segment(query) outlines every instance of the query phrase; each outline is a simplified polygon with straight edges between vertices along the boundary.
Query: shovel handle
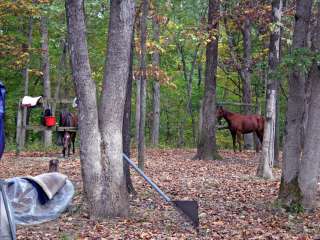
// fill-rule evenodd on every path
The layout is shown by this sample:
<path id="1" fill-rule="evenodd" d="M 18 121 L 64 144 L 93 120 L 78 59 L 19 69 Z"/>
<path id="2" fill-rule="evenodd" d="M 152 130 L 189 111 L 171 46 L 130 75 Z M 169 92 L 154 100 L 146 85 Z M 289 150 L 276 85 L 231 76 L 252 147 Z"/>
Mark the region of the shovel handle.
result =
<path id="1" fill-rule="evenodd" d="M 11 235 L 11 240 L 16 240 L 16 232 L 14 224 L 13 219 L 12 213 L 10 211 L 9 204 L 6 193 L 4 189 L 4 185 L 7 183 L 3 180 L 0 180 L 0 192 L 1 192 L 4 205 L 7 217 Z M 1 205 L 0 207 L 1 209 Z"/>
<path id="2" fill-rule="evenodd" d="M 150 178 L 146 176 L 142 170 L 138 167 L 137 167 L 133 161 L 128 158 L 126 154 L 123 154 L 124 159 L 128 162 L 128 164 L 134 168 L 136 172 L 138 172 L 151 186 L 154 189 L 168 202 L 171 202 L 171 199 L 163 192 L 161 190 Z"/>

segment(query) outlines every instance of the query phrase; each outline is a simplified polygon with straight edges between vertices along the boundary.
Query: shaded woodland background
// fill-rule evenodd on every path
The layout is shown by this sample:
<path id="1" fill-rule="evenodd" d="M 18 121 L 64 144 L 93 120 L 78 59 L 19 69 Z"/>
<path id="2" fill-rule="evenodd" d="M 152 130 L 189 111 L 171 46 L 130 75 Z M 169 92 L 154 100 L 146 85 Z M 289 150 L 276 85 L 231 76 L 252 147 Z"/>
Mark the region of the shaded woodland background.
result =
<path id="1" fill-rule="evenodd" d="M 318 146 L 320 131 L 320 69 L 319 65 L 320 37 L 320 2 L 310 0 L 237 1 L 232 0 L 136 1 L 131 0 L 115 1 L 72 0 L 60 1 L 36 0 L 5 1 L 0 2 L 0 78 L 8 89 L 6 121 L 7 150 L 14 149 L 16 140 L 16 115 L 20 100 L 24 95 L 39 96 L 57 100 L 74 98 L 76 88 L 79 96 L 79 133 L 81 140 L 80 163 L 76 154 L 74 161 L 62 161 L 61 170 L 70 174 L 78 189 L 74 212 L 68 212 L 66 222 L 76 230 L 70 233 L 64 222 L 60 224 L 62 231 L 77 237 L 115 236 L 117 224 L 123 227 L 129 222 L 129 232 L 120 233 L 119 237 L 150 239 L 164 231 L 164 238 L 176 233 L 178 227 L 165 219 L 179 220 L 164 203 L 155 202 L 142 181 L 133 174 L 133 184 L 142 197 L 137 199 L 128 197 L 124 179 L 128 180 L 128 169 L 123 169 L 122 152 L 130 151 L 130 139 L 133 159 L 149 174 L 158 179 L 160 185 L 172 196 L 200 200 L 200 238 L 215 239 L 308 239 L 319 234 L 319 188 L 320 152 Z M 264 151 L 260 155 L 249 152 L 236 154 L 220 149 L 231 149 L 232 143 L 229 131 L 215 128 L 215 107 L 220 104 L 232 111 L 246 114 L 261 113 L 272 126 L 270 114 L 276 115 L 274 139 L 263 142 Z M 33 157 L 38 154 L 42 159 L 30 159 L 30 169 L 21 169 L 22 159 L 7 153 L 2 164 L 4 178 L 26 172 L 40 174 L 46 164 L 44 154 L 33 150 L 55 150 L 55 132 L 35 133 L 28 130 L 26 134 L 26 149 L 32 150 Z M 133 217 L 122 222 L 93 220 L 94 228 L 92 233 L 88 223 L 82 233 L 79 227 L 90 218 L 128 217 L 129 205 L 134 209 Z M 29 113 L 29 124 L 40 124 L 42 108 L 38 108 Z M 186 224 L 176 237 L 193 237 L 195 232 Z M 270 93 L 276 89 L 277 94 L 275 107 L 268 112 Z M 162 220 L 163 226 L 154 226 L 153 210 L 158 210 Z M 52 106 L 55 113 L 64 108 L 77 111 L 65 103 Z M 20 235 L 41 231 L 41 226 L 37 229 L 21 229 Z M 132 78 L 132 97 L 123 91 Z M 50 234 L 57 238 L 60 230 L 51 225 Z M 138 227 L 144 229 L 136 236 L 130 236 Z M 124 22 L 115 20 L 118 15 L 126 16 Z M 276 153 L 283 149 L 283 157 L 272 152 L 273 145 Z M 120 120 L 129 126 L 123 128 Z M 93 108 L 85 108 L 89 102 Z"/>
<path id="2" fill-rule="evenodd" d="M 199 129 L 199 116 L 205 76 L 205 50 L 207 35 L 206 29 L 207 1 L 151 1 L 148 11 L 146 49 L 147 80 L 146 103 L 146 124 L 145 133 L 147 146 L 152 146 L 153 102 L 153 86 L 156 81 L 160 81 L 160 122 L 159 147 L 196 147 Z M 65 45 L 67 41 L 64 1 L 38 1 L 34 2 L 25 0 L 15 2 L 3 1 L 0 6 L 1 13 L 0 17 L 1 31 L 0 37 L 1 59 L 0 78 L 6 85 L 8 91 L 6 121 L 6 134 L 8 143 L 15 144 L 15 121 L 18 104 L 25 91 L 25 78 L 23 72 L 28 69 L 29 80 L 27 94 L 33 96 L 44 95 L 41 42 L 41 16 L 47 17 L 51 93 L 51 97 L 68 98 L 75 96 L 71 73 L 68 51 Z M 243 103 L 244 99 L 243 81 L 239 70 L 231 54 L 235 55 L 241 65 L 244 60 L 243 34 L 238 21 L 245 17 L 250 18 L 251 61 L 250 66 L 250 102 L 258 107 L 252 107 L 251 112 L 259 111 L 264 115 L 268 64 L 268 48 L 270 31 L 274 27 L 271 23 L 271 6 L 269 1 L 222 1 L 219 40 L 219 59 L 217 75 L 217 101 Z M 89 54 L 93 78 L 97 85 L 98 93 L 102 86 L 103 70 L 105 61 L 107 28 L 109 16 L 109 1 L 85 1 L 85 8 Z M 310 61 L 301 55 L 293 56 L 288 52 L 292 44 L 294 17 L 294 1 L 286 1 L 281 26 L 281 63 L 276 74 L 280 82 L 279 107 L 279 143 L 282 144 L 287 93 L 287 81 L 290 65 L 295 61 L 300 61 L 303 67 Z M 139 72 L 140 36 L 140 21 L 136 18 L 135 29 L 134 73 L 137 80 Z M 232 142 L 228 130 L 217 131 L 217 147 L 222 148 L 231 148 Z M 136 94 L 136 81 L 133 82 L 132 135 L 134 135 Z M 29 148 L 31 143 L 41 142 L 41 134 L 27 133 Z M 33 109 L 30 119 L 31 123 L 38 124 L 41 110 Z M 226 105 L 229 110 L 245 113 L 244 106 Z M 153 56 L 156 50 L 160 56 L 159 67 L 155 67 Z M 141 4 L 136 3 L 136 16 L 141 12 Z M 154 24 L 158 22 L 159 28 Z"/>

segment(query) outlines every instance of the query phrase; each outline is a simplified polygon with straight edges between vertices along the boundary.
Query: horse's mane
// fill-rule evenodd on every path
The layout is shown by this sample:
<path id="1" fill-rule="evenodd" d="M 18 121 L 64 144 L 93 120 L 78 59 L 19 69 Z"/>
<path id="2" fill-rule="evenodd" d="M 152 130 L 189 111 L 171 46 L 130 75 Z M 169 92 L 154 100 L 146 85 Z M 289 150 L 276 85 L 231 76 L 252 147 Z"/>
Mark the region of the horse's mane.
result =
<path id="1" fill-rule="evenodd" d="M 223 107 L 221 107 L 224 113 L 227 114 L 237 114 L 234 112 L 232 112 L 227 109 Z"/>

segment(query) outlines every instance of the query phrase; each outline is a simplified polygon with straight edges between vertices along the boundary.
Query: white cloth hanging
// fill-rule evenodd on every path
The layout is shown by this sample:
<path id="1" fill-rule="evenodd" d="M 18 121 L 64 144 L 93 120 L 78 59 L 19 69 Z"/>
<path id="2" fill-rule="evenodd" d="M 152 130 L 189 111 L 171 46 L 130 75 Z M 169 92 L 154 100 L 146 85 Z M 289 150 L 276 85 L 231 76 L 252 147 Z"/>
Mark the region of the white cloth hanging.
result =
<path id="1" fill-rule="evenodd" d="M 24 96 L 22 100 L 22 106 L 25 107 L 33 107 L 37 105 L 39 102 L 41 98 L 42 100 L 42 96 L 34 97 L 28 96 Z"/>

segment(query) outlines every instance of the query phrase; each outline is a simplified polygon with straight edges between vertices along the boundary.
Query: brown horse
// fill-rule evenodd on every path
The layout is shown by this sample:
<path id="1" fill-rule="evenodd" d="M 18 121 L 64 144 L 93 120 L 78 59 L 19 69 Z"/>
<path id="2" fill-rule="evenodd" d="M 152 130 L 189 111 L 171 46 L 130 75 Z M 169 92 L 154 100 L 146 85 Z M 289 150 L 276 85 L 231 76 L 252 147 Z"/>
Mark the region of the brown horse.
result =
<path id="1" fill-rule="evenodd" d="M 69 158 L 70 154 L 71 144 L 72 143 L 73 150 L 73 154 L 75 154 L 75 144 L 76 132 L 64 131 L 62 135 L 61 134 L 62 139 L 62 143 L 63 149 L 62 153 L 64 158 L 67 152 Z M 61 112 L 60 113 L 59 126 L 64 127 L 77 127 L 78 125 L 78 119 L 76 115 L 67 111 L 63 111 Z"/>
<path id="2" fill-rule="evenodd" d="M 216 115 L 218 119 L 219 123 L 221 120 L 221 118 L 223 118 L 227 121 L 228 125 L 228 129 L 230 130 L 233 140 L 233 148 L 235 153 L 236 151 L 236 137 L 238 142 L 240 151 L 241 153 L 241 134 L 245 134 L 249 133 L 254 132 L 256 133 L 261 143 L 262 143 L 263 139 L 264 125 L 264 118 L 260 115 L 256 114 L 252 115 L 243 115 L 238 113 L 234 113 L 229 111 L 220 106 L 217 107 Z"/>

